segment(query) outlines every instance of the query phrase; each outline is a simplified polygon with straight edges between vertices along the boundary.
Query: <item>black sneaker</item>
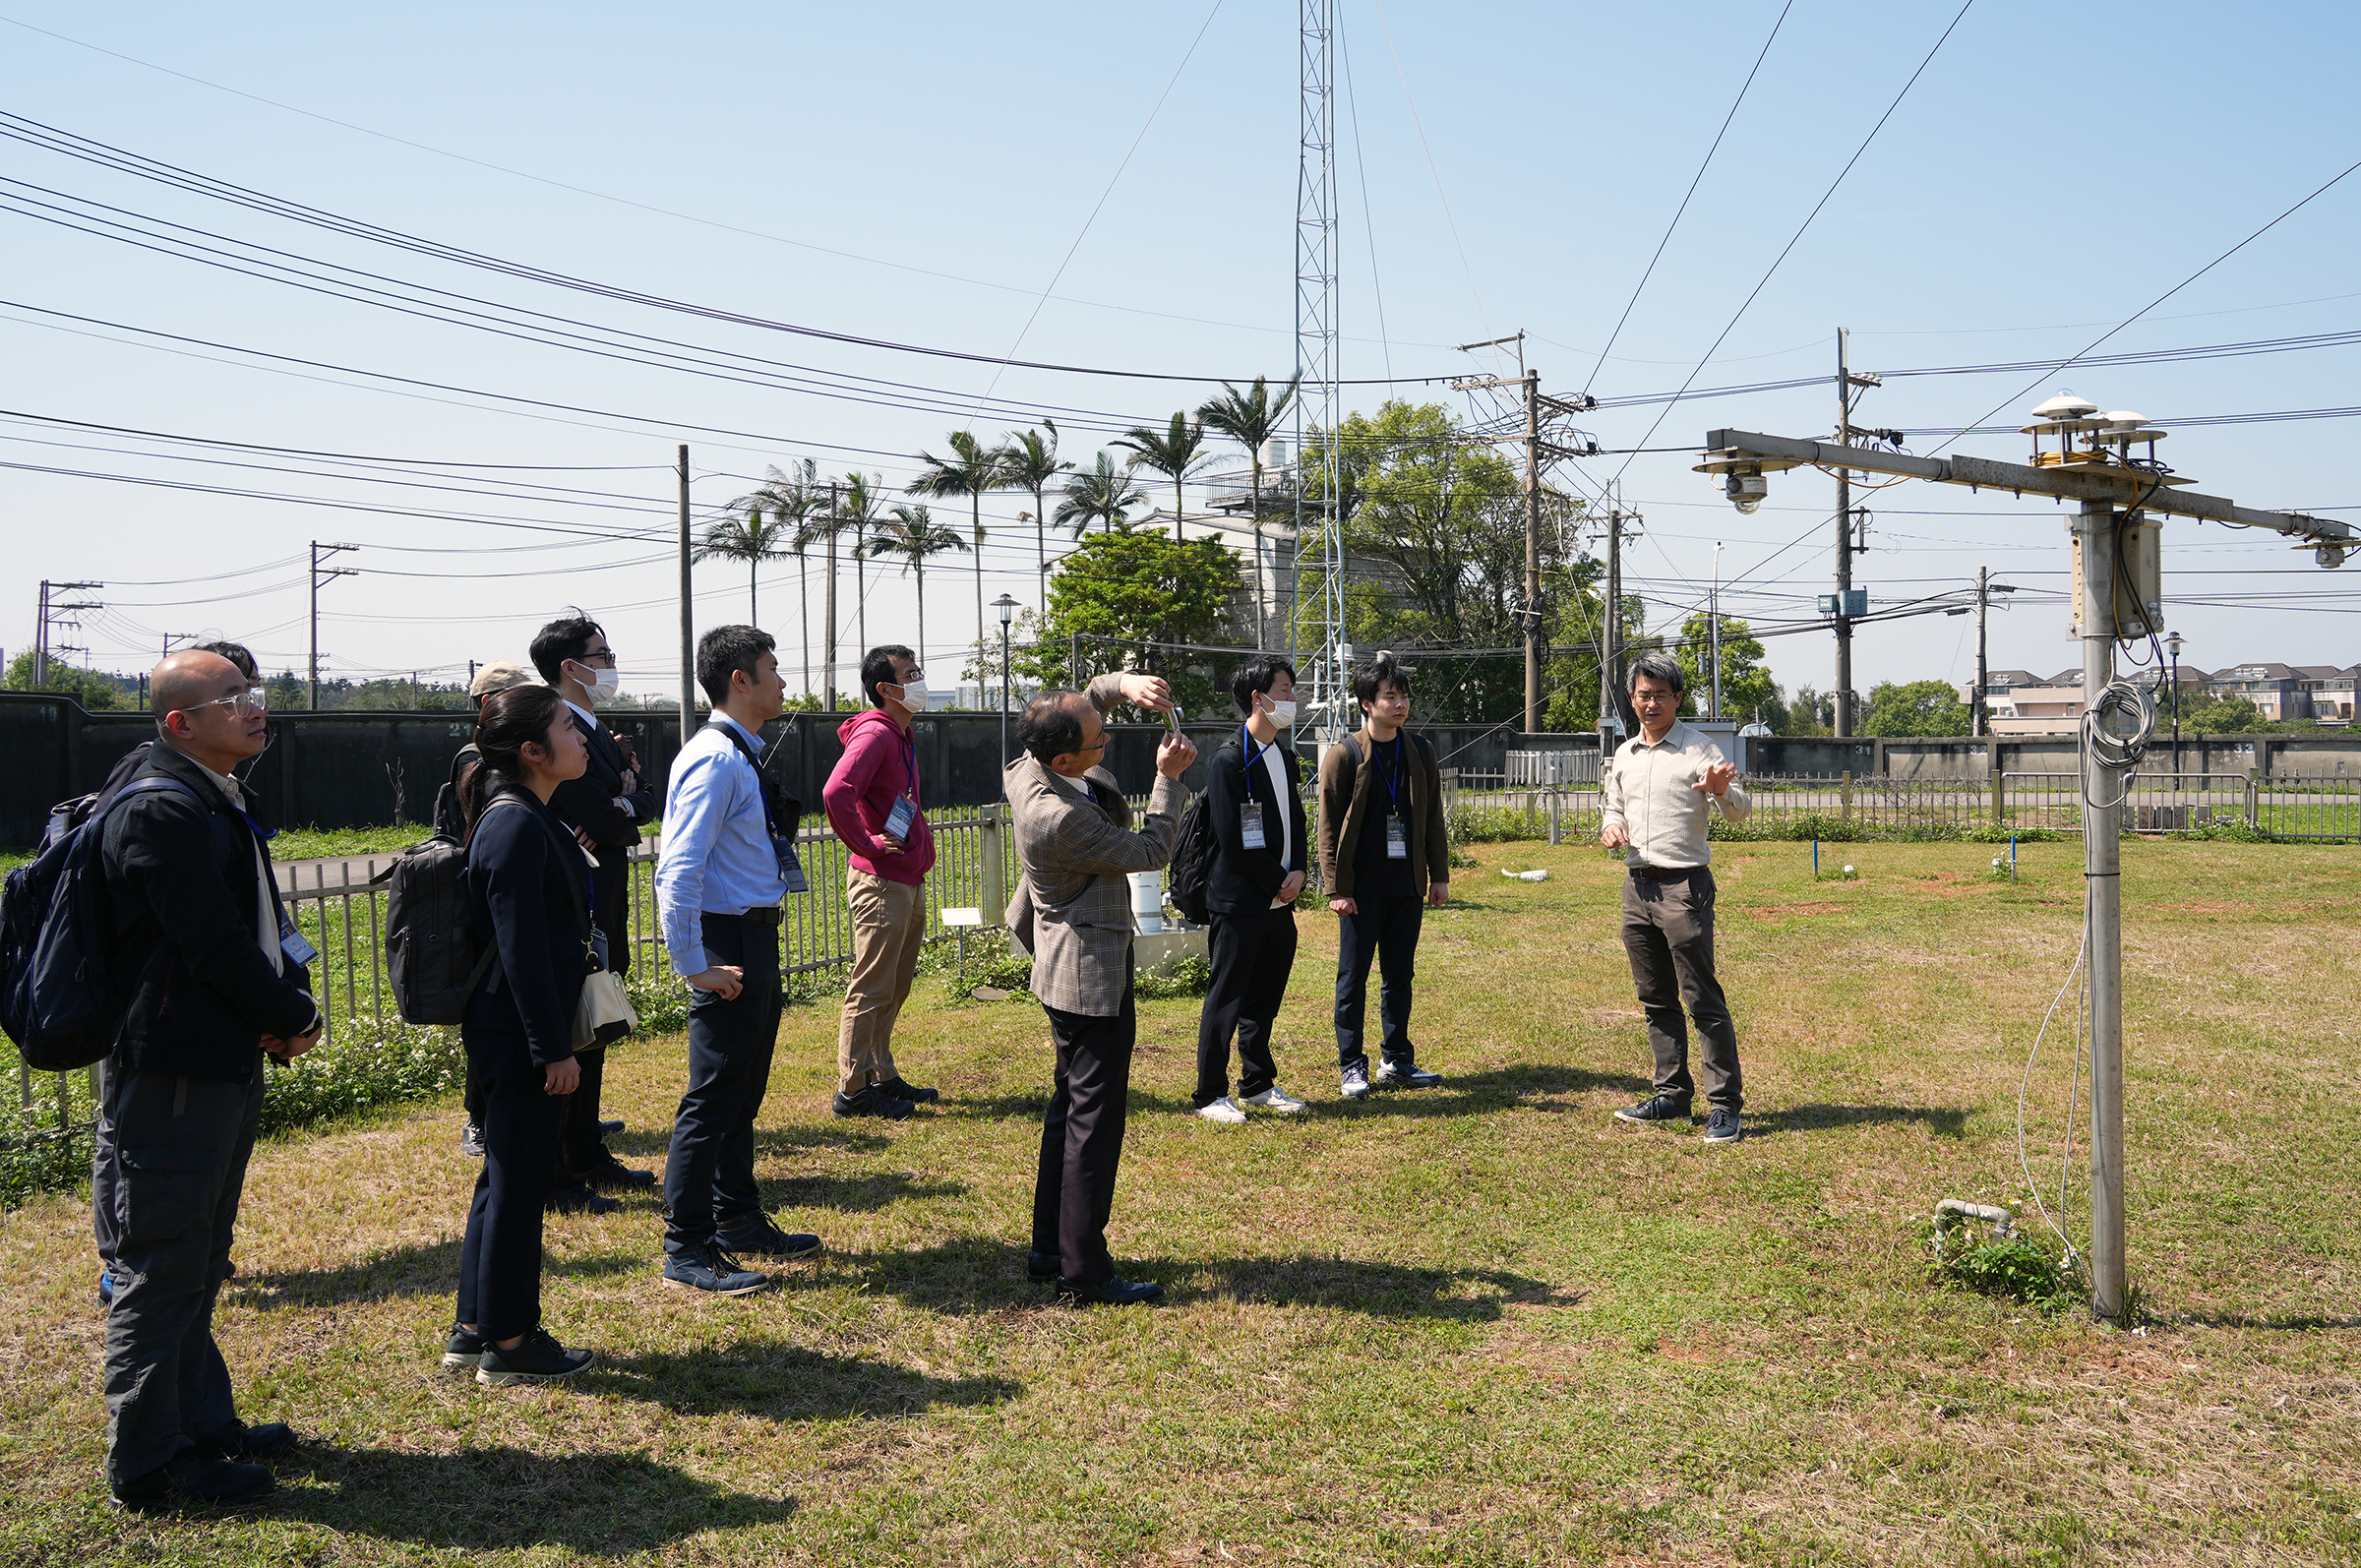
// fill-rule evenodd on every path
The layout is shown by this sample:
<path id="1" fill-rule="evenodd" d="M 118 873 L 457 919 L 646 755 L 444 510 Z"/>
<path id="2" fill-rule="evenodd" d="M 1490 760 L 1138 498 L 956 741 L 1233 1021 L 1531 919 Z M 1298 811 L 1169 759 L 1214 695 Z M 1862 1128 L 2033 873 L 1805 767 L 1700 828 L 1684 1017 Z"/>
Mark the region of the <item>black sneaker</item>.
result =
<path id="1" fill-rule="evenodd" d="M 915 1109 L 911 1101 L 889 1097 L 878 1085 L 863 1088 L 858 1094 L 848 1096 L 840 1091 L 833 1097 L 833 1115 L 838 1117 L 876 1116 L 898 1120 L 909 1117 Z"/>
<path id="2" fill-rule="evenodd" d="M 494 1386 L 556 1381 L 577 1374 L 593 1360 L 593 1352 L 566 1349 L 544 1330 L 536 1329 L 526 1334 L 516 1348 L 502 1351 L 496 1344 L 486 1344 L 476 1373 L 477 1383 Z"/>
<path id="3" fill-rule="evenodd" d="M 192 1503 L 221 1507 L 234 1507 L 260 1500 L 274 1491 L 274 1478 L 265 1466 L 201 1458 L 193 1451 L 184 1451 L 158 1469 L 110 1488 L 115 1505 L 139 1512 L 169 1512 Z"/>
<path id="4" fill-rule="evenodd" d="M 1381 1061 L 1371 1080 L 1377 1087 L 1431 1088 L 1439 1086 L 1443 1080 L 1440 1075 L 1418 1067 L 1414 1062 L 1397 1062 L 1390 1059 Z"/>
<path id="5" fill-rule="evenodd" d="M 1127 1281 L 1119 1276 L 1111 1276 L 1104 1280 L 1086 1283 L 1060 1279 L 1059 1283 L 1059 1300 L 1072 1306 L 1145 1304 L 1160 1301 L 1165 1294 L 1162 1286 L 1158 1283 Z"/>
<path id="6" fill-rule="evenodd" d="M 1656 1094 L 1632 1107 L 1617 1109 L 1613 1114 L 1617 1119 L 1638 1123 L 1688 1122 L 1691 1115 L 1689 1102 L 1665 1094 Z"/>
<path id="7" fill-rule="evenodd" d="M 930 1104 L 940 1100 L 939 1092 L 937 1088 L 912 1085 L 898 1075 L 875 1086 L 889 1098 L 906 1101 L 915 1104 Z"/>
<path id="8" fill-rule="evenodd" d="M 681 1252 L 666 1255 L 662 1276 L 666 1284 L 713 1295 L 732 1296 L 752 1294 L 770 1284 L 768 1276 L 744 1268 L 727 1251 L 711 1241 Z"/>
<path id="9" fill-rule="evenodd" d="M 486 1149 L 483 1139 L 483 1130 L 480 1123 L 470 1120 L 463 1124 L 459 1138 L 459 1146 L 463 1156 L 478 1159 L 486 1158 Z"/>
<path id="10" fill-rule="evenodd" d="M 757 1214 L 724 1224 L 717 1229 L 716 1243 L 729 1253 L 792 1260 L 814 1256 L 822 1250 L 821 1240 L 815 1235 L 783 1233 L 766 1215 Z"/>
<path id="11" fill-rule="evenodd" d="M 602 1215 L 614 1212 L 621 1207 L 619 1200 L 598 1194 L 586 1185 L 577 1182 L 572 1185 L 553 1189 L 546 1200 L 545 1207 L 549 1212 Z"/>
<path id="12" fill-rule="evenodd" d="M 1061 1262 L 1059 1253 L 1028 1250 L 1026 1269 L 1028 1282 L 1035 1284 L 1052 1284 L 1058 1282 L 1060 1276 Z"/>
<path id="13" fill-rule="evenodd" d="M 598 1164 L 577 1174 L 582 1183 L 591 1187 L 618 1190 L 648 1188 L 655 1185 L 656 1179 L 652 1172 L 626 1166 L 610 1153 Z"/>
<path id="14" fill-rule="evenodd" d="M 598 1122 L 598 1129 L 602 1137 L 618 1134 L 625 1130 L 626 1124 L 623 1119 L 606 1119 Z"/>
<path id="15" fill-rule="evenodd" d="M 468 1332 L 454 1325 L 441 1362 L 445 1370 L 471 1371 L 477 1367 L 489 1343 L 482 1335 Z"/>
<path id="16" fill-rule="evenodd" d="M 1740 1140 L 1743 1136 L 1739 1114 L 1734 1111 L 1717 1108 L 1710 1111 L 1702 1142 L 1711 1143 L 1726 1143 Z"/>
<path id="17" fill-rule="evenodd" d="M 284 1422 L 273 1422 L 252 1427 L 234 1418 L 226 1424 L 194 1443 L 194 1450 L 201 1458 L 250 1461 L 270 1458 L 293 1446 L 298 1439 L 291 1427 Z"/>

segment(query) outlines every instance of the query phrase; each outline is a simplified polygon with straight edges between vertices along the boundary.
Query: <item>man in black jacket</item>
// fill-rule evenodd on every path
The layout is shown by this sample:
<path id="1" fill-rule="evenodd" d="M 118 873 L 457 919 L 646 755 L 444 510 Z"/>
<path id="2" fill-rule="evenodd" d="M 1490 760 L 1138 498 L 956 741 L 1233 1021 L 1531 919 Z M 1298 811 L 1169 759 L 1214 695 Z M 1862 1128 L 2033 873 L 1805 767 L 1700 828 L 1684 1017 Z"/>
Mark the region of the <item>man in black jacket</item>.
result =
<path id="1" fill-rule="evenodd" d="M 211 1333 L 214 1299 L 229 1274 L 233 1229 L 264 1094 L 263 1054 L 288 1059 L 317 1043 L 323 1019 L 309 993 L 309 948 L 280 906 L 266 846 L 231 773 L 266 745 L 263 692 L 222 656 L 184 650 L 155 667 L 151 685 L 159 740 L 135 778 L 163 778 L 173 787 L 144 791 L 112 811 L 105 821 L 101 860 L 118 935 L 113 967 L 132 984 L 129 1009 L 106 1074 L 118 1168 L 112 1193 L 120 1284 L 108 1318 L 103 1370 L 109 1420 L 108 1482 L 120 1504 L 162 1507 L 184 1499 L 234 1503 L 267 1494 L 274 1483 L 261 1460 L 296 1440 L 284 1423 L 248 1427 L 237 1418 L 227 1368 Z"/>
<path id="2" fill-rule="evenodd" d="M 582 776 L 560 785 L 550 804 L 595 857 L 591 877 L 594 923 L 606 939 L 608 969 L 620 976 L 631 967 L 630 852 L 641 840 L 638 827 L 655 810 L 655 794 L 639 777 L 636 754 L 595 719 L 595 706 L 620 694 L 615 654 L 600 626 L 577 613 L 542 627 L 528 649 L 534 666 L 568 705 L 588 749 L 588 764 Z M 599 1120 L 605 1047 L 577 1051 L 580 1084 L 569 1101 L 560 1149 L 560 1171 L 578 1187 L 642 1188 L 654 1185 L 652 1172 L 624 1166 L 605 1145 Z"/>
<path id="3" fill-rule="evenodd" d="M 1294 1116 L 1306 1108 L 1277 1086 L 1269 1035 L 1292 970 L 1298 939 L 1293 904 L 1306 881 L 1307 852 L 1296 755 L 1282 741 L 1295 719 L 1294 666 L 1282 656 L 1262 655 L 1242 666 L 1233 678 L 1234 697 L 1244 718 L 1241 734 L 1213 754 L 1205 806 L 1216 846 L 1207 878 L 1211 982 L 1201 1013 L 1194 1103 L 1198 1116 L 1225 1124 L 1242 1123 L 1248 1107 Z M 1230 1096 L 1229 1060 L 1235 1033 L 1241 1069 L 1238 1098 Z"/>

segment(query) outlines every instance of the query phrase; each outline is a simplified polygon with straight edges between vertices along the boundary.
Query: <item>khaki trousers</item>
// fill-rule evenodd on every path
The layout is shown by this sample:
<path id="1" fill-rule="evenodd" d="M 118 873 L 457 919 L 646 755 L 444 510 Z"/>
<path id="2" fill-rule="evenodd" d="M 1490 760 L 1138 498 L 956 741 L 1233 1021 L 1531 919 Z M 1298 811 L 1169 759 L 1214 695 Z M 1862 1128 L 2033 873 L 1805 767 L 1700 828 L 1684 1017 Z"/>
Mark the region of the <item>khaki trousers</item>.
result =
<path id="1" fill-rule="evenodd" d="M 848 866 L 848 902 L 854 926 L 853 961 L 842 1010 L 839 1041 L 840 1090 L 847 1095 L 898 1077 L 890 1043 L 894 1024 L 910 991 L 925 933 L 926 909 L 922 886 L 898 882 Z"/>

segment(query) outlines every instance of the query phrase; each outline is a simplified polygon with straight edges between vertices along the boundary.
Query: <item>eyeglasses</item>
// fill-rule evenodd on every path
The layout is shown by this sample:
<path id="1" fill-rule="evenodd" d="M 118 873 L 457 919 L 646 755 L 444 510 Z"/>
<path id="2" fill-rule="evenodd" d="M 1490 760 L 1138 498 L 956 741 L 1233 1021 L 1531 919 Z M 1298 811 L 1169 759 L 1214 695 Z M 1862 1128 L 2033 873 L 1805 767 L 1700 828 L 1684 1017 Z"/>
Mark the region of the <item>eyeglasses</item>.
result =
<path id="1" fill-rule="evenodd" d="M 250 717 L 268 712 L 266 689 L 257 687 L 204 702 L 190 704 L 178 710 L 187 713 L 213 706 L 225 706 L 237 717 Z"/>
<path id="2" fill-rule="evenodd" d="M 603 662 L 606 667 L 612 669 L 616 667 L 616 653 L 611 647 L 593 652 L 587 652 L 573 661 L 577 663 L 588 664 Z"/>

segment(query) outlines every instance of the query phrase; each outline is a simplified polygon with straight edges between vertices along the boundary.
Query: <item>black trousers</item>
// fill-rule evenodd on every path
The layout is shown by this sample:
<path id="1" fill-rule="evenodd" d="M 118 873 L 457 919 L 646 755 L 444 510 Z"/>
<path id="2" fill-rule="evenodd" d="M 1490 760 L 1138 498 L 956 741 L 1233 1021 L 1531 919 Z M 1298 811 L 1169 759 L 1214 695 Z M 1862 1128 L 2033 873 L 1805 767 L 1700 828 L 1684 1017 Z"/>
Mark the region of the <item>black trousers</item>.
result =
<path id="1" fill-rule="evenodd" d="M 761 1210 L 754 1173 L 754 1125 L 766 1092 L 782 1006 L 778 925 L 708 912 L 701 917 L 705 964 L 742 966 L 745 982 L 737 998 L 725 1000 L 715 993 L 697 992 L 691 1011 L 689 1083 L 676 1116 L 664 1182 L 667 1253 L 679 1253 L 709 1242 L 718 1229 Z"/>
<path id="2" fill-rule="evenodd" d="M 568 1098 L 558 1157 L 566 1173 L 578 1176 L 592 1173 L 612 1159 L 599 1128 L 605 1049 L 602 1045 L 575 1053 L 581 1075 L 576 1090 Z M 631 963 L 628 846 L 604 846 L 591 874 L 594 923 L 606 938 L 609 970 L 619 975 L 628 974 Z"/>
<path id="3" fill-rule="evenodd" d="M 1235 1034 L 1240 1067 L 1239 1094 L 1249 1097 L 1271 1088 L 1277 1075 L 1270 1046 L 1270 1029 L 1282 1002 L 1299 943 L 1293 904 L 1237 915 L 1212 913 L 1209 923 L 1210 986 L 1201 1011 L 1194 1103 L 1201 1108 L 1228 1095 L 1231 1041 Z"/>
<path id="4" fill-rule="evenodd" d="M 1341 916 L 1334 1016 L 1340 1068 L 1367 1067 L 1364 1039 L 1367 981 L 1373 960 L 1380 972 L 1381 1052 L 1386 1060 L 1405 1066 L 1415 1062 L 1415 1050 L 1408 1031 L 1414 998 L 1415 955 L 1423 926 L 1423 899 L 1415 894 L 1356 896 L 1357 914 Z"/>
<path id="5" fill-rule="evenodd" d="M 264 1095 L 264 1066 L 257 1049 L 250 1083 L 236 1084 L 145 1071 L 109 1072 L 108 1086 L 115 1139 L 115 1298 L 106 1322 L 103 1388 L 108 1412 L 108 1479 L 117 1486 L 149 1474 L 237 1417 L 228 1373 L 211 1329 L 219 1287 L 230 1277 L 233 1232 Z"/>
<path id="6" fill-rule="evenodd" d="M 1127 977 L 1119 1011 L 1112 1017 L 1072 1013 L 1044 1005 L 1056 1046 L 1055 1087 L 1044 1120 L 1034 1203 L 1032 1249 L 1059 1257 L 1061 1278 L 1083 1285 L 1111 1278 L 1115 1270 L 1105 1239 L 1125 1127 L 1129 1074 L 1136 1038 L 1136 1014 L 1132 985 Z"/>
<path id="7" fill-rule="evenodd" d="M 550 1096 L 538 1071 L 486 1079 L 482 1119 L 486 1156 L 475 1184 L 462 1245 L 455 1322 L 474 1325 L 487 1338 L 502 1341 L 539 1327 L 544 1211 L 552 1181 L 553 1162 L 570 1096 Z"/>
<path id="8" fill-rule="evenodd" d="M 1687 1104 L 1696 1088 L 1689 1069 L 1689 1038 L 1682 1011 L 1684 1002 L 1703 1039 L 1703 1084 L 1710 1107 L 1736 1112 L 1743 1108 L 1742 1078 L 1732 1017 L 1715 974 L 1714 949 L 1715 883 L 1709 869 L 1700 868 L 1684 880 L 1670 882 L 1627 875 L 1623 893 L 1622 934 L 1652 1045 L 1654 1090 Z"/>
<path id="9" fill-rule="evenodd" d="M 112 1079 L 117 1069 L 111 1056 L 96 1064 L 98 1091 L 93 1122 L 93 1147 L 91 1196 L 93 1239 L 103 1271 L 112 1275 L 122 1228 L 120 1205 L 120 1165 L 112 1115 Z"/>

